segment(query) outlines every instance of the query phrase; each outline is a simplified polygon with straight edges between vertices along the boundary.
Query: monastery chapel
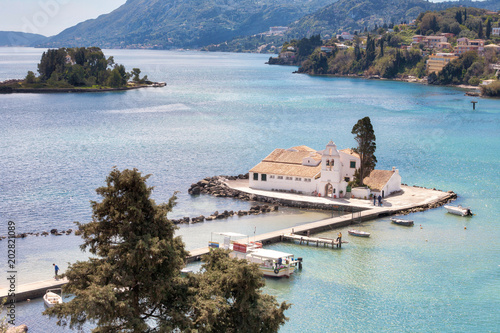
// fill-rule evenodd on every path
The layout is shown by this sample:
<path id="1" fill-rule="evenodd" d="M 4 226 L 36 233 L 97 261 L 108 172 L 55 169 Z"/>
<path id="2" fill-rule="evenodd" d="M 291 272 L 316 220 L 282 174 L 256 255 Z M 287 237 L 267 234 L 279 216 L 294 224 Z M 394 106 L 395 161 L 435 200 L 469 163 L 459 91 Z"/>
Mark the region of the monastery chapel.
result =
<path id="1" fill-rule="evenodd" d="M 373 170 L 363 183 L 371 189 L 352 189 L 352 195 L 348 183 L 354 179 L 354 172 L 360 165 L 360 158 L 358 154 L 349 149 L 338 150 L 334 142 L 330 141 L 322 151 L 317 151 L 306 146 L 299 146 L 286 149 L 276 149 L 263 160 L 249 171 L 249 187 L 255 189 L 273 191 L 282 191 L 317 196 L 323 196 L 337 198 L 354 195 L 358 197 L 368 197 L 370 193 L 384 197 L 395 192 L 401 191 L 401 177 L 397 169 L 389 170 Z"/>

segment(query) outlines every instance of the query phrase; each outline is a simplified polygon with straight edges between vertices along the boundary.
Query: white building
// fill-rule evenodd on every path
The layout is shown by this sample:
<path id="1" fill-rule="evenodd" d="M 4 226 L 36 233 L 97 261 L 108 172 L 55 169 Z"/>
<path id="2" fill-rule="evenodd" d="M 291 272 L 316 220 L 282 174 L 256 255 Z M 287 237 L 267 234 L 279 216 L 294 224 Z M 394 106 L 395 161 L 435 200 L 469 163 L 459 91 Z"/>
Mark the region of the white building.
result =
<path id="1" fill-rule="evenodd" d="M 500 36 L 500 27 L 495 27 L 497 28 L 492 28 L 491 34 L 496 36 Z"/>
<path id="2" fill-rule="evenodd" d="M 303 194 L 336 197 L 344 196 L 349 181 L 353 180 L 354 173 L 360 162 L 359 156 L 350 149 L 338 150 L 335 144 L 331 140 L 321 152 L 305 146 L 299 146 L 287 149 L 276 149 L 263 160 L 249 171 L 249 184 L 251 188 L 275 191 L 286 191 Z"/>
<path id="3" fill-rule="evenodd" d="M 346 196 L 348 188 L 348 183 L 354 179 L 354 173 L 360 165 L 360 159 L 358 154 L 349 149 L 338 150 L 334 142 L 330 141 L 324 150 L 318 151 L 306 146 L 299 146 L 286 149 L 276 149 L 249 171 L 249 188 L 271 191 L 282 191 L 310 195 L 338 198 Z M 392 171 L 382 170 L 374 170 L 364 181 L 365 185 L 369 186 L 372 193 L 378 195 L 386 196 L 401 190 L 401 178 L 398 171 L 394 167 Z"/>
<path id="4" fill-rule="evenodd" d="M 376 196 L 380 195 L 383 197 L 387 196 L 393 193 L 401 191 L 401 177 L 398 171 L 394 166 L 392 170 L 374 170 L 370 173 L 369 177 L 364 178 L 363 183 L 370 188 L 372 194 L 376 195 Z"/>

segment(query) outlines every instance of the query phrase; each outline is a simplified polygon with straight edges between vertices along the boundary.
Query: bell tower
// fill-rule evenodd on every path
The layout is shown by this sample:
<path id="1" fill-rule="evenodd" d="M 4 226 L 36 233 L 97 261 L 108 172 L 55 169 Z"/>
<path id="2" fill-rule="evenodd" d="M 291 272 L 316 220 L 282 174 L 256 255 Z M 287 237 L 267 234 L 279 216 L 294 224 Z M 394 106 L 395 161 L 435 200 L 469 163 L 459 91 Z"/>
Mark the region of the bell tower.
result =
<path id="1" fill-rule="evenodd" d="M 326 149 L 322 152 L 321 173 L 321 183 L 325 184 L 330 184 L 333 188 L 333 194 L 337 194 L 340 188 L 341 174 L 341 166 L 340 155 L 334 142 L 330 141 L 326 146 Z"/>

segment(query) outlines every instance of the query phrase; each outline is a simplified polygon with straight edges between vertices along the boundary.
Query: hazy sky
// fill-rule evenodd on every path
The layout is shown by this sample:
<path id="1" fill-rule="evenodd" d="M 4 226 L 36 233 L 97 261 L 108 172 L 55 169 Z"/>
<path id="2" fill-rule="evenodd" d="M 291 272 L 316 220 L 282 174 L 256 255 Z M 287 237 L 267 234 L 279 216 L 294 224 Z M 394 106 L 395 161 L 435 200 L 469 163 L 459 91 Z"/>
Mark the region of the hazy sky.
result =
<path id="1" fill-rule="evenodd" d="M 95 18 L 100 15 L 108 13 L 122 5 L 127 0 L 0 0 L 0 31 L 18 31 L 41 34 L 47 36 L 55 35 L 65 29 L 85 20 Z"/>

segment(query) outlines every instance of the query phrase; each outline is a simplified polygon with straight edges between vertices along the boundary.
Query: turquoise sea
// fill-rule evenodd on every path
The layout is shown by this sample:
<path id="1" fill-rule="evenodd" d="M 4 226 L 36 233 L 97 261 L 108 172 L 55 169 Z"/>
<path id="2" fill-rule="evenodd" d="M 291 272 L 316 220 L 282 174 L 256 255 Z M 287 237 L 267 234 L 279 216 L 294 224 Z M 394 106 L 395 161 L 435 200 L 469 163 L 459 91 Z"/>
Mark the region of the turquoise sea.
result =
<path id="1" fill-rule="evenodd" d="M 497 211 L 500 207 L 500 100 L 466 97 L 461 89 L 389 81 L 307 76 L 291 73 L 297 68 L 265 65 L 268 55 L 136 50 L 105 50 L 105 54 L 128 68 L 139 67 L 151 80 L 168 82 L 168 87 L 95 94 L 0 94 L 0 235 L 6 235 L 6 221 L 16 221 L 16 232 L 39 232 L 44 230 L 74 228 L 73 221 L 89 222 L 91 213 L 89 200 L 97 200 L 94 189 L 102 185 L 111 168 L 137 168 L 145 174 L 152 174 L 148 184 L 155 186 L 154 199 L 163 203 L 178 190 L 178 204 L 170 217 L 206 215 L 218 210 L 248 209 L 251 203 L 205 196 L 191 197 L 186 192 L 192 183 L 208 176 L 244 174 L 274 149 L 303 145 L 321 150 L 331 138 L 341 149 L 356 145 L 350 130 L 359 118 L 370 115 L 377 138 L 377 168 L 386 169 L 396 166 L 407 184 L 458 192 L 457 204 L 469 206 L 476 215 L 470 219 L 448 215 L 443 207 L 410 215 L 416 225 L 412 229 L 391 225 L 387 218 L 366 222 L 356 227 L 373 233 L 370 239 L 346 237 L 349 242 L 341 251 L 281 243 L 270 246 L 304 258 L 304 269 L 289 280 L 266 280 L 265 291 L 293 304 L 286 314 L 290 318 L 280 332 L 500 332 L 500 223 Z M 87 257 L 78 248 L 80 238 L 73 236 L 20 238 L 17 243 L 18 283 L 50 279 L 54 261 L 64 270 L 70 262 Z M 179 229 L 188 249 L 205 246 L 211 231 L 232 231 L 258 234 L 325 218 L 330 213 L 284 209 L 277 213 L 183 226 Z M 0 80 L 23 77 L 29 69 L 35 71 L 43 49 L 0 48 Z M 42 315 L 43 305 L 41 299 L 17 305 L 16 324 L 26 323 L 32 332 L 65 332 Z M 2 241 L 0 277 L 7 274 L 7 243 Z M 338 230 L 322 233 L 326 237 L 334 237 Z M 478 99 L 475 112 L 470 102 Z"/>

